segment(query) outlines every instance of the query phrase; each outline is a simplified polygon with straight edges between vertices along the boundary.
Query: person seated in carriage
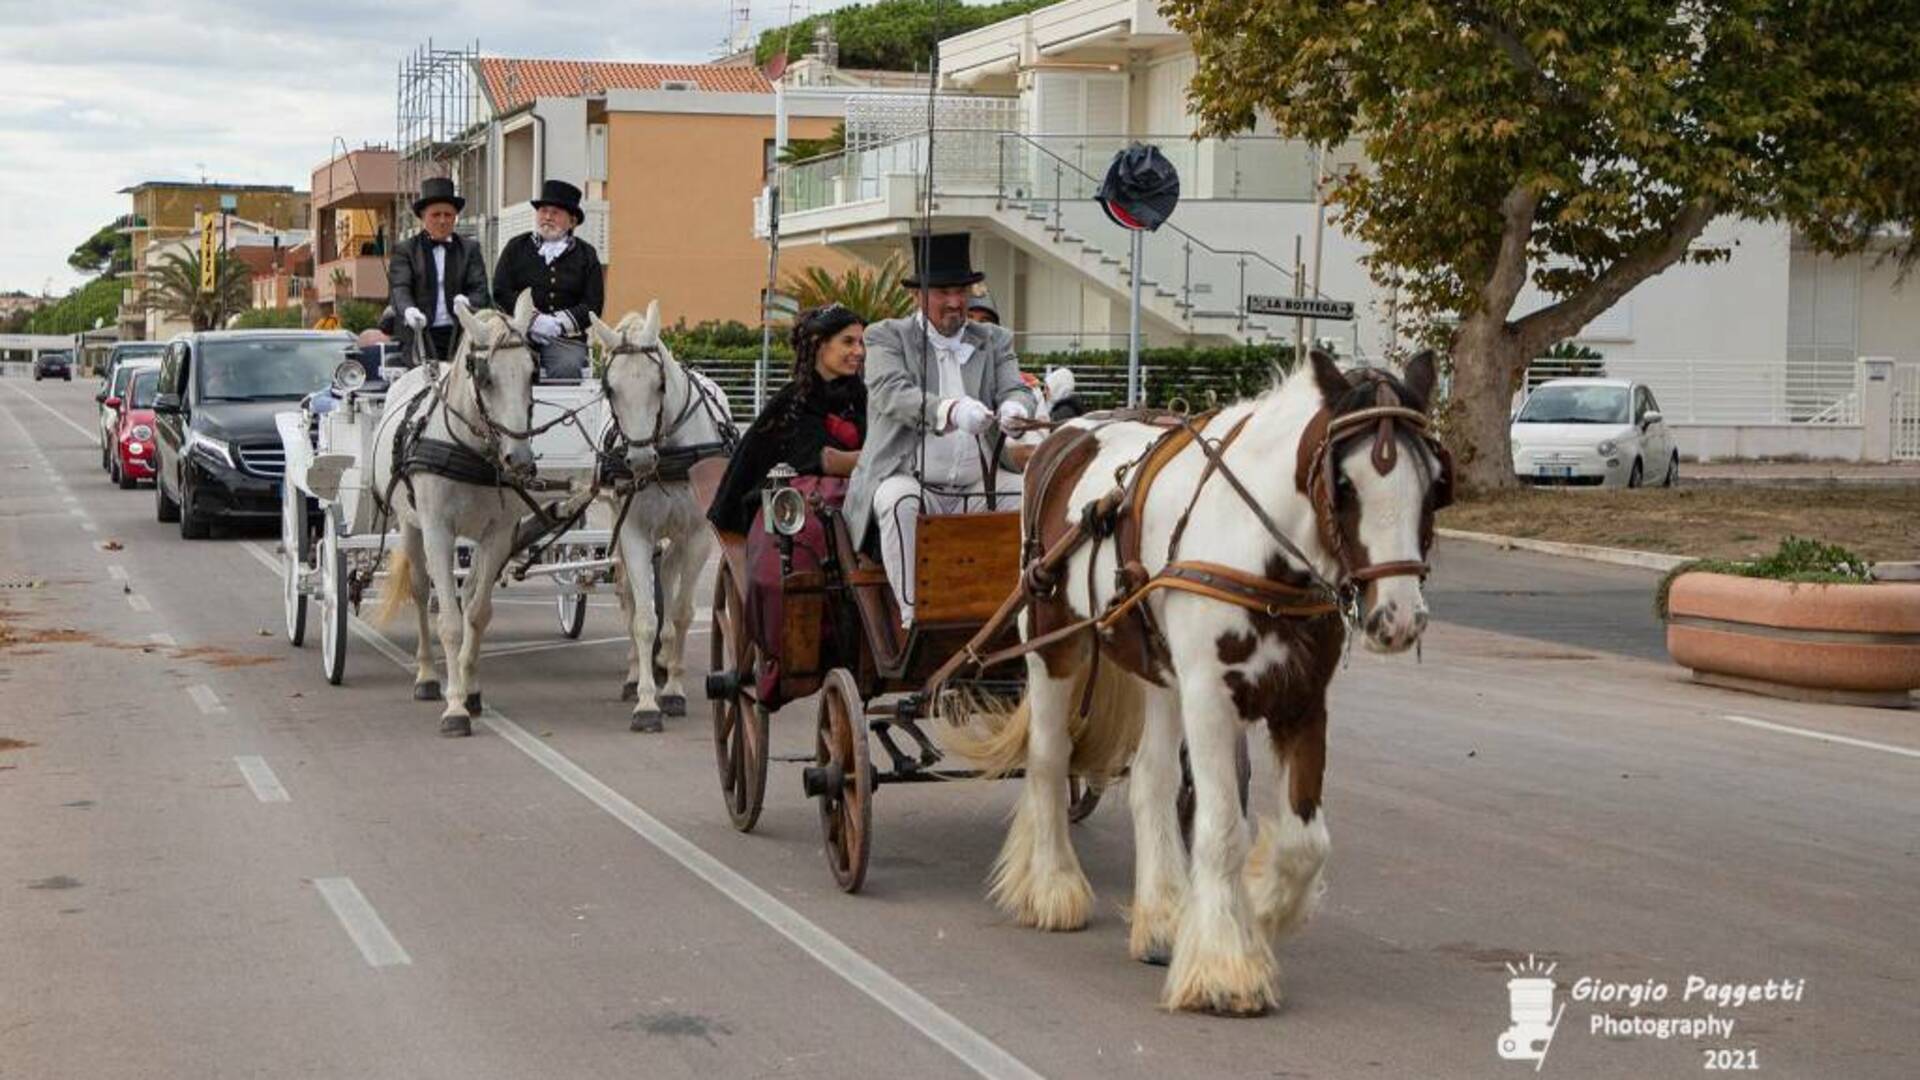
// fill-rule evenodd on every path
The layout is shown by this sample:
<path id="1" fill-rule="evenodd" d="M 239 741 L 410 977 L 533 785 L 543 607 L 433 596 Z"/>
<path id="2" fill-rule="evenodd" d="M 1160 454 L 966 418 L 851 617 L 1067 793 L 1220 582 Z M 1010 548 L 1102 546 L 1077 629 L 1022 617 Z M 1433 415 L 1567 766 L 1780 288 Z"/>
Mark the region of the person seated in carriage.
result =
<path id="1" fill-rule="evenodd" d="M 989 457 L 989 439 L 995 427 L 1037 416 L 1039 398 L 1022 380 L 1010 331 L 995 323 L 968 319 L 971 287 L 986 278 L 970 266 L 970 235 L 959 233 L 917 238 L 915 245 L 916 272 L 902 284 L 921 293 L 919 310 L 909 317 L 879 321 L 868 327 L 866 377 L 870 406 L 868 445 L 851 477 L 846 502 L 846 519 L 856 543 L 864 543 L 870 530 L 877 530 L 883 563 L 905 625 L 913 622 L 912 576 L 918 515 L 1018 509 L 1022 476 Z"/>
<path id="2" fill-rule="evenodd" d="M 574 234 L 585 218 L 580 188 L 561 180 L 546 180 L 539 198 L 530 201 L 536 213 L 535 228 L 508 241 L 500 251 L 493 284 L 495 305 L 510 312 L 522 291 L 531 289 L 536 313 L 527 336 L 539 361 L 542 379 L 578 380 L 585 375 L 589 364 L 587 333 L 593 315 L 604 315 L 604 268 L 593 246 Z"/>
<path id="3" fill-rule="evenodd" d="M 419 232 L 396 245 L 388 267 L 390 304 L 388 310 L 414 334 L 419 352 L 441 361 L 452 358 L 461 329 L 454 312 L 461 303 L 476 309 L 489 307 L 490 299 L 483 256 L 477 245 L 455 232 L 458 214 L 465 204 L 450 178 L 434 177 L 425 179 L 411 207 L 423 226 Z"/>

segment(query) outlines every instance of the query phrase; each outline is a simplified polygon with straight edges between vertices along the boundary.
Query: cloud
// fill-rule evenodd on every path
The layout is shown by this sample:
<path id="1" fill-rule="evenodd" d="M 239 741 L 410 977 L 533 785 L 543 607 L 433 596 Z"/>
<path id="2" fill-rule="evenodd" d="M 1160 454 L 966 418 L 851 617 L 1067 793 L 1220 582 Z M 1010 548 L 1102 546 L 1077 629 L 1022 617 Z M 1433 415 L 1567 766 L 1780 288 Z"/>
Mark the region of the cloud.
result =
<path id="1" fill-rule="evenodd" d="M 263 3 L 234 0 L 133 0 L 129 2 L 0 0 L 0 24 L 25 31 L 0 36 L 0 289 L 63 290 L 80 281 L 65 265 L 66 255 L 93 231 L 130 207 L 119 189 L 146 179 L 194 178 L 307 187 L 313 166 L 327 159 L 337 137 L 350 146 L 393 141 L 397 68 L 403 57 L 429 38 L 442 48 L 477 40 L 488 55 L 592 59 L 695 61 L 713 58 L 726 29 L 726 5 L 653 0 L 571 9 L 535 9 L 518 0 L 478 0 L 409 8 L 368 0 L 330 0 L 326 4 Z M 786 10 L 764 9 L 770 21 L 785 22 Z"/>

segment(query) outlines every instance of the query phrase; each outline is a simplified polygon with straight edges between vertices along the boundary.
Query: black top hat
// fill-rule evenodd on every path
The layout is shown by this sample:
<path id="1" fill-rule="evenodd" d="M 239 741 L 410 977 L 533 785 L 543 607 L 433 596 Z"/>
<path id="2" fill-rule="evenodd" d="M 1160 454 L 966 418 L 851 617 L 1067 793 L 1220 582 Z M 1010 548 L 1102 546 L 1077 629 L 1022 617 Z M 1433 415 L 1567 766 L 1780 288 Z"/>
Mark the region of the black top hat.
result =
<path id="1" fill-rule="evenodd" d="M 531 205 L 536 209 L 550 205 L 566 209 L 573 218 L 576 226 L 584 221 L 585 215 L 581 205 L 582 195 L 580 188 L 564 181 L 550 179 L 543 183 L 540 197 L 531 200 Z"/>
<path id="2" fill-rule="evenodd" d="M 915 270 L 913 275 L 902 279 L 902 285 L 909 289 L 967 286 L 984 280 L 986 274 L 972 270 L 970 259 L 970 235 L 966 233 L 927 235 L 914 237 Z"/>
<path id="3" fill-rule="evenodd" d="M 1156 230 L 1168 220 L 1179 199 L 1180 187 L 1177 171 L 1155 146 L 1134 143 L 1117 154 L 1104 179 L 1096 198 L 1109 218 L 1122 227 L 1131 230 Z"/>
<path id="4" fill-rule="evenodd" d="M 450 178 L 442 177 L 430 177 L 422 180 L 420 196 L 411 203 L 412 209 L 416 216 L 420 216 L 428 205 L 438 202 L 451 204 L 457 214 L 464 208 L 465 200 L 456 194 L 454 182 Z"/>

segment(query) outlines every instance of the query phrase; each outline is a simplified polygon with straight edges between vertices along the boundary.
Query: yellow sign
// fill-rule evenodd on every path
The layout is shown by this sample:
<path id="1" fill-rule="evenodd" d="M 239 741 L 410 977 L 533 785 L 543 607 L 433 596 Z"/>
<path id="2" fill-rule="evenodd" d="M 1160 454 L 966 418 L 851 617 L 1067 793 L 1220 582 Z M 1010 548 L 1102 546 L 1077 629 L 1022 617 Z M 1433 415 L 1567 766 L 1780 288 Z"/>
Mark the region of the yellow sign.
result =
<path id="1" fill-rule="evenodd" d="M 218 242 L 218 218 L 214 215 L 205 215 L 202 220 L 200 243 L 200 292 L 205 293 L 214 293 L 216 286 L 216 272 L 219 253 Z"/>

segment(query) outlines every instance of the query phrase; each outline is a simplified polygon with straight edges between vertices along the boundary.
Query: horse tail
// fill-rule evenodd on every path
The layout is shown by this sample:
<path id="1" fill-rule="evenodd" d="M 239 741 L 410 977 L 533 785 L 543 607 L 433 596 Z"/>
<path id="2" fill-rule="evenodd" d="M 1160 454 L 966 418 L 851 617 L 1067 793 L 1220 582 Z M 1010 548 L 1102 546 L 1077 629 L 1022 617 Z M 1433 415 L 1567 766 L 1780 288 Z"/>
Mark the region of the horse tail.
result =
<path id="1" fill-rule="evenodd" d="M 381 603 L 373 615 L 372 622 L 375 627 L 383 627 L 390 624 L 399 614 L 404 607 L 413 604 L 412 565 L 405 548 L 393 552 L 390 558 L 385 587 L 382 591 Z"/>
<path id="2" fill-rule="evenodd" d="M 1144 696 L 1126 672 L 1112 662 L 1084 666 L 1073 685 L 1074 714 L 1069 718 L 1069 736 L 1073 746 L 1070 771 L 1079 777 L 1106 780 L 1123 770 L 1137 749 L 1144 726 Z M 972 721 L 954 728 L 942 741 L 946 748 L 971 762 L 987 778 L 1003 778 L 1025 765 L 1032 721 L 1031 693 L 1015 704 L 962 690 L 956 692 L 938 715 Z M 1093 680 L 1090 694 L 1086 680 Z"/>

